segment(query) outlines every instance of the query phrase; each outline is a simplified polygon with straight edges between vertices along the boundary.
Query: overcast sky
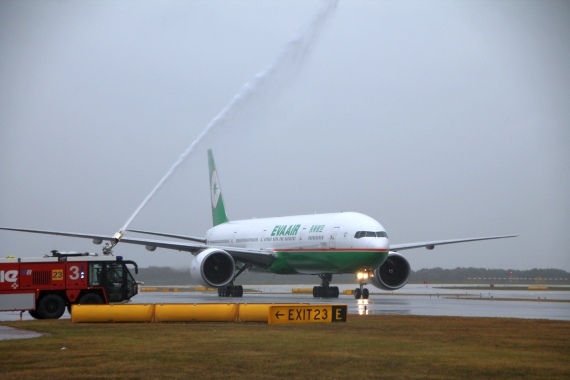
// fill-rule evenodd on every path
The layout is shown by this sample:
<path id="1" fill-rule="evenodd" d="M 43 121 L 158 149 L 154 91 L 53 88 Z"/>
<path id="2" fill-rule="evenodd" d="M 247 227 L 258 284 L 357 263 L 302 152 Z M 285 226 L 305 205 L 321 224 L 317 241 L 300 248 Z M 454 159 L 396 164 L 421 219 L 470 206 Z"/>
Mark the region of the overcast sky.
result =
<path id="1" fill-rule="evenodd" d="M 213 148 L 229 219 L 346 211 L 362 212 L 381 222 L 393 243 L 514 234 L 519 238 L 406 251 L 412 269 L 470 267 L 516 269 L 547 268 L 570 269 L 570 1 L 341 1 L 297 68 L 241 104 L 233 115 L 202 143 L 131 224 L 132 228 L 201 236 L 212 225 L 206 150 Z M 179 156 L 246 84 L 275 61 L 291 37 L 306 27 L 325 3 L 316 1 L 5 1 L 0 1 L 0 226 L 106 234 L 115 234 Z M 53 249 L 101 252 L 88 240 L 0 231 L 0 255 L 39 256 Z M 191 254 L 119 244 L 114 251 L 145 266 L 189 266 Z"/>

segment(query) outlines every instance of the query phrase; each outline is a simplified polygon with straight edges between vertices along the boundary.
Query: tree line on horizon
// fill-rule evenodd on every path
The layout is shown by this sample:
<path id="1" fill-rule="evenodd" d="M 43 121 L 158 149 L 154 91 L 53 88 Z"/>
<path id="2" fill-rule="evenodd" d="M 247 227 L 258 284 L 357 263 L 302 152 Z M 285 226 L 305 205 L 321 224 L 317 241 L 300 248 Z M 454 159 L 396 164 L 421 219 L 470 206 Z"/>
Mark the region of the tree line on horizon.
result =
<path id="1" fill-rule="evenodd" d="M 453 283 L 457 284 L 468 283 L 511 283 L 515 284 L 542 283 L 554 285 L 570 284 L 570 272 L 558 269 L 506 270 L 502 269 L 466 268 L 445 269 L 438 267 L 429 269 L 422 269 L 411 272 L 409 283 Z M 134 275 L 136 280 L 144 282 L 145 286 L 152 285 L 197 285 L 191 278 L 189 268 L 180 269 L 168 267 L 160 267 L 153 266 L 146 268 L 139 268 L 139 275 Z M 236 283 L 244 285 L 269 284 L 318 284 L 321 280 L 315 275 L 279 275 L 268 273 L 251 272 L 247 271 L 237 278 Z M 333 284 L 357 283 L 355 275 L 351 274 L 333 275 Z"/>

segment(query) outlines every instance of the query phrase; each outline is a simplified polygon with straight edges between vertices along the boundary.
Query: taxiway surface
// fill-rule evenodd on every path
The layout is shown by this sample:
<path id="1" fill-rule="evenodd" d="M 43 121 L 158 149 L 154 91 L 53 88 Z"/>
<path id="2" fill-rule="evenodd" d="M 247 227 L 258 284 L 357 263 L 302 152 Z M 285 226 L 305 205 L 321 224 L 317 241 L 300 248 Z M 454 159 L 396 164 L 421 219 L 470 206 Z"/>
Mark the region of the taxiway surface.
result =
<path id="1" fill-rule="evenodd" d="M 335 303 L 348 305 L 349 314 L 374 314 L 447 316 L 490 317 L 566 320 L 570 320 L 570 291 L 543 290 L 539 291 L 519 290 L 500 290 L 500 286 L 493 290 L 463 289 L 443 289 L 438 286 L 415 285 L 411 284 L 397 291 L 387 293 L 369 286 L 372 293 L 368 302 L 354 300 L 354 296 L 341 294 L 338 299 L 313 298 L 311 294 L 302 293 L 296 294 L 291 293 L 292 288 L 312 288 L 313 285 L 259 285 L 243 286 L 247 290 L 242 298 L 219 298 L 216 292 L 190 292 L 186 291 L 172 292 L 143 292 L 132 299 L 133 303 L 296 303 L 328 304 Z M 0 321 L 19 320 L 20 312 L 1 312 Z M 340 291 L 356 288 L 354 284 L 339 284 Z M 33 319 L 26 311 L 21 317 L 25 320 Z M 70 318 L 66 312 L 62 318 Z M 178 289 L 184 290 L 183 286 Z"/>

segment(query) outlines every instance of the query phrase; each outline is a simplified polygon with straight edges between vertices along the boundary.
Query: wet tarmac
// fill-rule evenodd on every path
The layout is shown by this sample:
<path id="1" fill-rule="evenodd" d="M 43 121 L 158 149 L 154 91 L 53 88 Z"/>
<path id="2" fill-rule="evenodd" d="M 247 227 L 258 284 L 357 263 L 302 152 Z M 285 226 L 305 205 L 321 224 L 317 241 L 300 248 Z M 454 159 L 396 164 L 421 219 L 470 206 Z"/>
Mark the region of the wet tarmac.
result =
<path id="1" fill-rule="evenodd" d="M 45 335 L 45 334 L 24 330 L 22 330 L 6 326 L 0 326 L 0 340 L 19 339 L 26 339 L 39 337 Z"/>
<path id="2" fill-rule="evenodd" d="M 328 304 L 333 303 L 348 304 L 349 314 L 457 316 L 474 317 L 492 317 L 538 319 L 570 320 L 570 291 L 542 290 L 538 291 L 522 289 L 520 290 L 503 290 L 499 287 L 484 290 L 474 289 L 444 289 L 439 285 L 408 285 L 398 291 L 385 292 L 372 287 L 367 287 L 373 292 L 367 301 L 356 301 L 352 295 L 341 294 L 338 299 L 313 298 L 310 293 L 291 294 L 291 288 L 312 288 L 312 284 L 305 285 L 261 285 L 245 286 L 246 291 L 243 298 L 219 298 L 216 292 L 143 292 L 132 299 L 133 303 L 213 303 L 228 302 L 251 303 L 317 303 Z M 16 321 L 20 319 L 20 312 L 0 312 L 0 321 Z M 356 288 L 354 284 L 339 284 L 340 291 Z M 25 311 L 22 315 L 23 320 L 34 319 Z M 67 311 L 62 318 L 71 318 Z M 185 289 L 179 286 L 180 291 Z"/>
<path id="3" fill-rule="evenodd" d="M 291 294 L 291 288 L 311 288 L 311 285 L 276 285 L 274 286 L 248 286 L 244 288 L 257 291 L 260 293 L 244 293 L 243 298 L 224 298 L 224 302 L 259 303 L 339 303 L 348 305 L 349 314 L 373 314 L 451 316 L 516 318 L 570 320 L 570 291 L 489 290 L 489 291 L 454 289 L 445 289 L 422 285 L 409 285 L 400 290 L 392 292 L 383 292 L 374 288 L 368 288 L 373 292 L 368 300 L 355 300 L 353 296 L 341 294 L 338 299 L 313 298 L 311 294 Z M 179 292 L 145 292 L 132 301 L 136 303 L 217 303 L 221 301 L 216 292 L 199 292 L 195 293 Z M 339 285 L 339 291 L 354 289 L 355 285 Z"/>

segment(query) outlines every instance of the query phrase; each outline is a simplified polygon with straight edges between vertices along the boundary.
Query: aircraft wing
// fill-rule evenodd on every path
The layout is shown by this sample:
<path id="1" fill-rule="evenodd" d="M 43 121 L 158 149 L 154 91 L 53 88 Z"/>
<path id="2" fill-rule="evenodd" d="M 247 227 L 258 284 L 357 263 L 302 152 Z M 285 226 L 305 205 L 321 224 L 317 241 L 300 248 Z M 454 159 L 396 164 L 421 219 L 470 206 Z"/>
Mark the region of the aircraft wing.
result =
<path id="1" fill-rule="evenodd" d="M 147 249 L 152 251 L 156 248 L 162 248 L 188 252 L 195 254 L 204 249 L 209 248 L 215 248 L 223 250 L 229 253 L 234 259 L 234 260 L 260 267 L 267 267 L 275 258 L 275 254 L 271 251 L 249 249 L 219 246 L 214 246 L 196 242 L 182 242 L 164 241 L 148 239 L 142 239 L 127 237 L 122 237 L 120 242 L 129 244 L 144 245 Z M 103 235 L 54 231 L 10 228 L 0 227 L 0 230 L 4 230 L 33 233 L 51 235 L 92 239 L 95 244 L 99 244 L 104 241 L 113 241 L 113 236 Z"/>
<path id="2" fill-rule="evenodd" d="M 166 233 L 158 232 L 145 231 L 141 230 L 127 229 L 127 231 L 151 235 L 170 237 L 185 240 L 194 241 L 202 243 L 206 243 L 206 239 L 202 238 L 184 235 L 179 235 Z"/>
<path id="3" fill-rule="evenodd" d="M 462 239 L 444 240 L 425 242 L 398 244 L 390 245 L 390 251 L 399 251 L 404 250 L 424 247 L 429 250 L 434 249 L 435 246 L 440 245 L 453 244 L 457 243 L 478 241 L 487 240 L 516 237 L 519 235 L 505 235 L 501 236 L 497 236 L 485 237 Z"/>

